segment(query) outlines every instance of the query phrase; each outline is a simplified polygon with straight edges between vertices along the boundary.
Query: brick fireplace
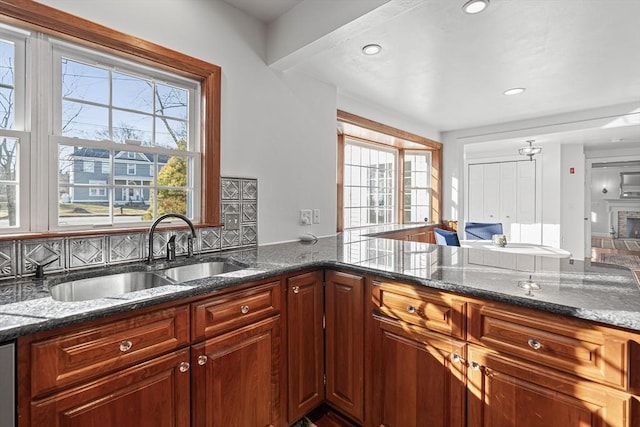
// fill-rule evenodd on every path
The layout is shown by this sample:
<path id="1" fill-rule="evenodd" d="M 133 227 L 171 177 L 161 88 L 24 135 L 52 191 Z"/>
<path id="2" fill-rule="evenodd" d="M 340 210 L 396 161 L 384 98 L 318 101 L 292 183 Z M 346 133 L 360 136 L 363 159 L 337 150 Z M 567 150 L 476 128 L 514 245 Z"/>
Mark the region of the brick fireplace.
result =
<path id="1" fill-rule="evenodd" d="M 640 199 L 617 199 L 613 200 L 606 200 L 608 207 L 610 236 L 617 238 L 638 238 L 640 232 L 636 234 L 639 226 L 637 224 L 640 220 Z"/>

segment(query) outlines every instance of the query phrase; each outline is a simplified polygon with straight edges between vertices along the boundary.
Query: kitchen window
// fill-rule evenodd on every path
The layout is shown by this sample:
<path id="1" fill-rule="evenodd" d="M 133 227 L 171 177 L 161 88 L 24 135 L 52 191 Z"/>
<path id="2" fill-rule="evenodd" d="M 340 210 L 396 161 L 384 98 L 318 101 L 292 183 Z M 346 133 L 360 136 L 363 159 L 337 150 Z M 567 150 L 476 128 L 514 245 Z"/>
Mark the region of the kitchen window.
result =
<path id="1" fill-rule="evenodd" d="M 441 205 L 440 194 L 440 182 L 441 144 L 423 137 L 371 121 L 343 111 L 338 111 L 338 231 L 351 228 L 398 223 L 438 223 L 441 219 L 439 209 Z"/>
<path id="2" fill-rule="evenodd" d="M 352 139 L 345 138 L 344 157 L 344 228 L 350 228 L 374 225 L 389 224 L 395 222 L 396 200 L 397 150 L 392 150 L 360 143 Z"/>
<path id="3" fill-rule="evenodd" d="M 81 230 L 107 226 L 146 227 L 153 218 L 168 211 L 186 214 L 198 224 L 219 225 L 219 164 L 219 109 L 220 71 L 218 67 L 84 20 L 28 0 L 19 9 L 0 2 L 0 233 L 10 234 Z M 31 209 L 31 200 L 49 201 L 47 209 Z M 22 20 L 28 21 L 24 29 L 15 26 Z M 124 200 L 128 209 L 120 209 Z"/>

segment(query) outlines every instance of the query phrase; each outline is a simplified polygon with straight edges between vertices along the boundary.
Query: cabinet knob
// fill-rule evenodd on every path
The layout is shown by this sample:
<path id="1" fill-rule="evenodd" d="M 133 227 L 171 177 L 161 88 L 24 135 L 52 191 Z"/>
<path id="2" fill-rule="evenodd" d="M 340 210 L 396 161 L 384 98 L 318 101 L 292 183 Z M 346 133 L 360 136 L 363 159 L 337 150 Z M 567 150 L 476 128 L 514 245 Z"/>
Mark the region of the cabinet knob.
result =
<path id="1" fill-rule="evenodd" d="M 293 286 L 292 289 L 293 293 L 298 294 L 299 292 L 299 286 Z"/>
<path id="2" fill-rule="evenodd" d="M 132 348 L 132 342 L 128 340 L 124 340 L 120 343 L 119 348 L 121 352 L 126 352 Z"/>
<path id="3" fill-rule="evenodd" d="M 241 313 L 243 314 L 247 314 L 249 311 L 250 310 L 248 305 L 242 305 L 240 309 Z"/>
<path id="4" fill-rule="evenodd" d="M 179 368 L 180 372 L 184 373 L 188 371 L 190 367 L 190 364 L 187 362 L 181 362 L 179 366 Z"/>
<path id="5" fill-rule="evenodd" d="M 206 355 L 199 355 L 197 361 L 198 365 L 202 366 L 205 365 L 208 359 Z"/>
<path id="6" fill-rule="evenodd" d="M 458 363 L 464 363 L 464 359 L 458 354 L 457 353 L 453 353 L 451 356 L 452 361 Z"/>
<path id="7" fill-rule="evenodd" d="M 414 306 L 408 306 L 407 308 L 407 312 L 411 314 L 417 313 L 415 312 L 417 311 L 416 308 Z"/>
<path id="8" fill-rule="evenodd" d="M 476 363 L 478 362 L 473 361 L 472 363 L 471 361 L 471 367 L 472 369 L 477 371 L 480 370 L 480 364 Z"/>
<path id="9" fill-rule="evenodd" d="M 527 342 L 530 347 L 535 350 L 540 350 L 538 349 L 542 348 L 542 344 L 537 340 L 533 338 L 529 338 Z"/>

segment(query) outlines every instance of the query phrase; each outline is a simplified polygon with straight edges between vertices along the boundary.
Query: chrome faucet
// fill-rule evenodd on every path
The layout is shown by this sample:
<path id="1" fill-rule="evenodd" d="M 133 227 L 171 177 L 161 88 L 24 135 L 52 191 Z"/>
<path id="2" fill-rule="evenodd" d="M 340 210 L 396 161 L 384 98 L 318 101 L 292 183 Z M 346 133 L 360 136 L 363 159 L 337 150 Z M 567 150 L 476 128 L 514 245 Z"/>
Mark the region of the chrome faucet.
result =
<path id="1" fill-rule="evenodd" d="M 153 249 L 153 239 L 155 230 L 158 224 L 163 220 L 167 218 L 175 218 L 180 219 L 188 225 L 191 231 L 191 236 L 188 237 L 187 244 L 187 257 L 193 256 L 194 250 L 193 251 L 194 240 L 196 237 L 196 232 L 193 224 L 185 215 L 174 213 L 168 213 L 158 217 L 151 226 L 149 230 L 149 250 L 147 260 L 148 264 L 154 260 Z M 172 254 L 168 253 L 170 249 L 168 244 L 167 251 L 167 259 L 172 261 L 175 257 L 175 236 L 171 236 L 174 238 L 169 240 L 173 243 L 173 249 Z"/>

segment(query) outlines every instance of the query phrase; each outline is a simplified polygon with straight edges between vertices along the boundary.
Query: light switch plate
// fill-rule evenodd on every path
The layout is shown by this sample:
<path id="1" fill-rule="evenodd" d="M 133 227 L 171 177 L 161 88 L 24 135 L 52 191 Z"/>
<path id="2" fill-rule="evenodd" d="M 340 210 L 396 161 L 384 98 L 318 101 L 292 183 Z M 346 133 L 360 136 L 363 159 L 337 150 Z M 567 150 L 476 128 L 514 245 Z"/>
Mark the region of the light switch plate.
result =
<path id="1" fill-rule="evenodd" d="M 239 215 L 238 213 L 226 213 L 224 219 L 224 226 L 226 230 L 239 230 L 240 226 Z"/>

